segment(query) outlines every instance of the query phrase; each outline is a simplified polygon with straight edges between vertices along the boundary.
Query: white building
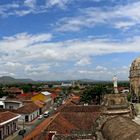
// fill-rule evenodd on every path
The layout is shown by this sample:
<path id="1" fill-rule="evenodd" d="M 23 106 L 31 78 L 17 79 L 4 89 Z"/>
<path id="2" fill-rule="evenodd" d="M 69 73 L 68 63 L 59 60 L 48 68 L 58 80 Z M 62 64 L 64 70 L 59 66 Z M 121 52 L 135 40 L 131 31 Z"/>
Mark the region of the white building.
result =
<path id="1" fill-rule="evenodd" d="M 14 113 L 7 111 L 3 112 L 0 112 L 0 140 L 3 140 L 10 135 L 17 131 L 17 122 L 20 116 L 21 115 L 18 115 Z"/>
<path id="2" fill-rule="evenodd" d="M 39 108 L 36 104 L 32 103 L 29 103 L 25 104 L 25 105 L 21 107 L 16 110 L 16 113 L 20 114 L 22 116 L 19 118 L 19 122 L 24 122 L 22 121 L 29 122 L 30 122 L 37 118 L 39 115 Z"/>

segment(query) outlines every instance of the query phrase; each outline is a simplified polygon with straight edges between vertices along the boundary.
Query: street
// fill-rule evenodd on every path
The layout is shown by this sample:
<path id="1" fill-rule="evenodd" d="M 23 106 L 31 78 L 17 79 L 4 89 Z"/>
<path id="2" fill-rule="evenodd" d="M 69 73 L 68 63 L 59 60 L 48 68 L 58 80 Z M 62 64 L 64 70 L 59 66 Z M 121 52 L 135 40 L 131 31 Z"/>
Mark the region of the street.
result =
<path id="1" fill-rule="evenodd" d="M 32 122 L 29 124 L 25 124 L 24 128 L 26 129 L 26 132 L 24 136 L 28 135 L 33 129 L 46 119 L 48 118 L 43 118 L 39 120 L 38 118 L 36 119 Z M 18 135 L 19 130 L 20 130 L 24 127 L 22 125 L 18 125 L 18 126 L 20 129 L 12 135 L 11 135 L 4 140 L 21 140 L 24 138 L 20 135 Z"/>
<path id="2" fill-rule="evenodd" d="M 24 135 L 24 137 L 27 135 L 41 123 L 46 119 L 48 119 L 43 117 L 44 118 L 40 119 L 37 118 L 33 121 L 27 124 L 24 124 L 24 129 L 25 127 L 26 133 Z M 23 138 L 23 136 L 22 135 L 18 135 L 18 132 L 23 129 L 23 124 L 20 124 L 19 126 L 18 124 L 19 130 L 12 135 L 11 135 L 7 138 L 4 140 L 22 140 Z M 64 99 L 62 98 L 58 100 L 59 101 L 55 103 L 50 107 L 49 112 L 50 113 L 49 117 L 56 111 L 57 107 L 61 106 L 62 103 Z"/>

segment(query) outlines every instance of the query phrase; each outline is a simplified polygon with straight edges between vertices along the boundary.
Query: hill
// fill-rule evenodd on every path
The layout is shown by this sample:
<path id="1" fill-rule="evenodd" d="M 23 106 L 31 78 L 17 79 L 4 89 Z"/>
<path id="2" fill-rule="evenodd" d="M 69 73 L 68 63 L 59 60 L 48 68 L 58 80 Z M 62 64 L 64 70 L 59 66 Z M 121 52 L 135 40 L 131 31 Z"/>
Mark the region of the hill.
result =
<path id="1" fill-rule="evenodd" d="M 8 76 L 4 76 L 0 77 L 0 84 L 9 84 L 22 83 L 28 83 L 35 82 L 31 79 L 18 79 Z"/>

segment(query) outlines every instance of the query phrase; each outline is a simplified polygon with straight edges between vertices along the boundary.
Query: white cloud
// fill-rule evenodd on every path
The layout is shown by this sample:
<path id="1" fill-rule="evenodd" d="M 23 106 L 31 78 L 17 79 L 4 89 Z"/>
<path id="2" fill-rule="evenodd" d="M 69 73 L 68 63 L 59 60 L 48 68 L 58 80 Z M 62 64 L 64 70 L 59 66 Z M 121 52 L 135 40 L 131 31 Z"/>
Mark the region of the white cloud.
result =
<path id="1" fill-rule="evenodd" d="M 25 33 L 21 33 L 10 37 L 4 37 L 3 40 L 0 41 L 0 50 L 7 52 L 9 52 L 11 50 L 15 51 L 17 50 L 21 50 L 22 48 L 26 48 L 26 47 L 35 43 L 39 43 L 47 41 L 50 41 L 52 37 L 52 35 L 50 34 L 40 34 L 32 35 Z"/>
<path id="2" fill-rule="evenodd" d="M 47 7 L 58 6 L 61 8 L 65 8 L 66 4 L 70 1 L 68 0 L 47 0 L 47 4 L 46 2 L 47 6 Z"/>
<path id="3" fill-rule="evenodd" d="M 115 69 L 117 68 L 113 69 L 115 68 L 110 68 L 102 66 L 97 66 L 97 67 L 93 69 L 89 69 L 87 68 L 78 70 L 79 76 L 80 74 L 82 78 L 83 77 L 87 78 L 87 77 L 91 79 L 98 80 L 107 80 L 112 81 L 113 76 L 116 75 L 117 75 L 117 76 L 119 80 L 128 80 L 128 77 L 129 69 L 125 70 L 127 69 L 124 69 L 124 67 L 122 67 Z M 77 72 L 76 74 L 78 75 Z"/>
<path id="4" fill-rule="evenodd" d="M 128 29 L 135 25 L 140 24 L 140 11 L 139 13 L 140 6 L 140 2 L 138 1 L 139 2 L 129 3 L 126 5 L 117 6 L 113 8 L 106 7 L 108 8 L 104 10 L 99 8 L 86 8 L 80 9 L 80 10 L 76 16 L 70 17 L 65 17 L 61 19 L 60 20 L 56 25 L 56 30 L 65 32 L 66 31 L 77 31 L 84 27 L 88 27 L 91 28 L 98 24 L 110 24 L 112 27 L 122 29 Z"/>
<path id="5" fill-rule="evenodd" d="M 2 75 L 9 76 L 16 76 L 14 75 L 16 74 L 5 71 L 0 71 L 0 76 L 4 76 Z"/>
<path id="6" fill-rule="evenodd" d="M 137 23 L 133 22 L 129 21 L 130 22 L 126 21 L 119 21 L 121 22 L 117 22 L 115 25 L 115 27 L 121 29 L 121 28 L 125 30 L 128 29 L 129 29 L 129 27 L 133 26 Z"/>
<path id="7" fill-rule="evenodd" d="M 114 75 L 111 71 L 109 71 L 107 67 L 99 64 L 93 71 L 91 70 L 84 70 L 87 65 L 92 66 L 92 61 L 91 61 L 94 56 L 98 56 L 115 53 L 136 52 L 140 52 L 140 46 L 139 48 L 140 41 L 140 37 L 133 38 L 131 41 L 123 43 L 112 43 L 111 41 L 103 39 L 103 40 L 94 39 L 76 40 L 70 40 L 58 42 L 52 42 L 52 34 L 41 34 L 33 35 L 26 33 L 22 33 L 12 36 L 8 37 L 4 37 L 0 42 L 0 53 L 1 51 L 0 62 L 1 66 L 0 67 L 1 70 L 6 71 L 10 73 L 14 73 L 17 76 L 21 75 L 27 77 L 40 79 L 44 79 L 44 77 L 53 78 L 65 78 L 73 74 L 73 78 L 79 76 L 80 77 L 84 76 L 81 74 L 84 73 L 85 77 L 89 75 L 94 75 L 97 79 L 97 75 L 105 77 L 109 76 Z M 116 70 L 120 76 L 122 72 L 127 78 L 128 70 L 129 72 L 129 67 L 124 66 L 118 70 L 114 69 L 114 73 Z M 70 63 L 78 67 L 70 67 L 71 71 L 68 71 L 69 67 L 62 68 Z M 79 71 L 78 75 L 74 74 L 75 71 Z M 105 72 L 108 75 L 104 75 Z"/>
<path id="8" fill-rule="evenodd" d="M 140 43 L 139 39 L 140 37 L 134 38 L 134 40 L 130 42 L 122 43 L 114 43 L 107 41 L 107 42 L 103 40 L 104 41 L 94 39 L 80 40 L 74 40 L 59 42 L 53 42 L 51 41 L 52 35 L 50 34 L 45 34 L 31 35 L 26 33 L 22 33 L 9 37 L 4 37 L 3 40 L 0 40 L 0 49 L 3 54 L 7 52 L 7 56 L 3 55 L 3 57 L 14 57 L 14 55 L 23 55 L 22 57 L 24 58 L 24 54 L 29 59 L 42 59 L 40 58 L 57 61 L 62 61 L 73 60 L 77 61 L 77 58 L 79 61 L 80 59 L 79 64 L 85 63 L 89 63 L 90 61 L 90 56 L 94 56 L 99 55 L 114 53 L 131 52 L 138 52 L 140 51 L 139 44 Z M 46 42 L 49 41 L 51 42 Z"/>
<path id="9" fill-rule="evenodd" d="M 28 6 L 32 8 L 35 8 L 36 4 L 36 0 L 25 0 L 24 2 L 25 6 Z"/>
<path id="10" fill-rule="evenodd" d="M 108 69 L 106 67 L 98 65 L 96 68 L 96 70 L 102 71 L 106 71 Z"/>
<path id="11" fill-rule="evenodd" d="M 90 59 L 88 58 L 81 58 L 80 60 L 76 62 L 75 66 L 83 66 L 91 64 Z"/>
<path id="12" fill-rule="evenodd" d="M 32 76 L 36 75 L 43 74 L 50 72 L 47 70 L 49 70 L 49 66 L 46 64 L 41 64 L 37 66 L 31 65 L 27 65 L 25 68 L 25 73 L 28 75 L 32 75 L 30 76 L 34 75 Z"/>
<path id="13" fill-rule="evenodd" d="M 21 66 L 21 64 L 16 62 L 6 62 L 5 65 L 6 66 L 12 67 Z"/>
<path id="14" fill-rule="evenodd" d="M 0 16 L 5 17 L 6 17 L 12 13 L 7 11 L 11 10 L 20 8 L 19 7 L 19 5 L 15 3 L 10 4 L 0 5 Z"/>
<path id="15" fill-rule="evenodd" d="M 33 9 L 30 9 L 26 10 L 19 10 L 21 11 L 17 10 L 16 10 L 12 13 L 11 14 L 12 15 L 23 16 L 27 15 L 31 13 L 34 13 L 34 10 Z M 9 15 L 10 16 L 10 12 Z"/>
<path id="16" fill-rule="evenodd" d="M 16 16 L 25 16 L 31 14 L 35 14 L 47 12 L 49 8 L 51 8 L 55 6 L 56 6 L 62 9 L 66 8 L 66 5 L 71 2 L 68 0 L 46 0 L 46 6 L 45 4 L 39 5 L 37 2 L 37 0 L 24 0 L 19 3 L 18 2 L 0 5 L 0 17 Z M 45 3 L 45 0 L 44 1 Z"/>

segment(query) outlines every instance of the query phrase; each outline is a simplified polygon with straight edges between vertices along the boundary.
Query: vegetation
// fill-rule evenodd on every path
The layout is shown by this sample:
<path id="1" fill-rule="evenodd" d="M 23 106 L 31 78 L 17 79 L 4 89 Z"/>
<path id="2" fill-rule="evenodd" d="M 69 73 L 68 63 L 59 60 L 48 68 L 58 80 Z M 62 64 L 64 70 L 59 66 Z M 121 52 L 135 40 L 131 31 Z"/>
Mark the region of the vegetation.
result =
<path id="1" fill-rule="evenodd" d="M 90 104 L 100 104 L 101 100 L 102 100 L 102 96 L 107 93 L 107 88 L 105 86 L 101 85 L 97 85 L 93 87 L 87 87 L 81 95 L 81 102 L 87 103 Z"/>

